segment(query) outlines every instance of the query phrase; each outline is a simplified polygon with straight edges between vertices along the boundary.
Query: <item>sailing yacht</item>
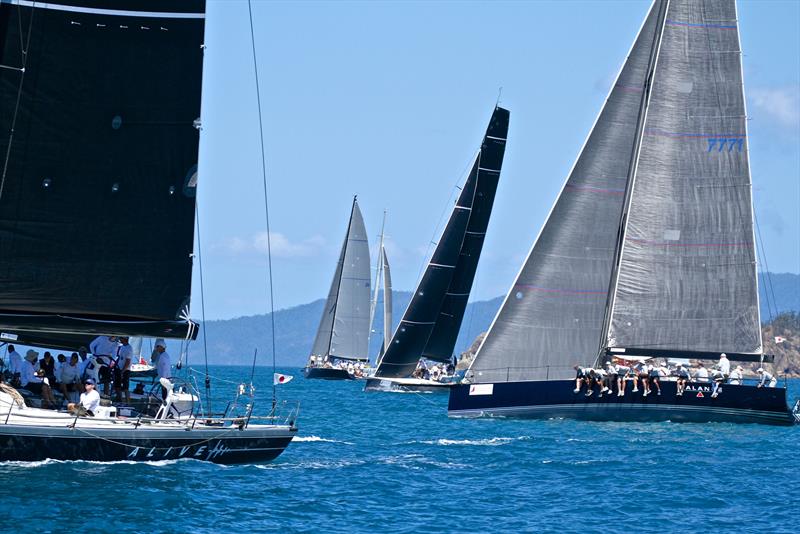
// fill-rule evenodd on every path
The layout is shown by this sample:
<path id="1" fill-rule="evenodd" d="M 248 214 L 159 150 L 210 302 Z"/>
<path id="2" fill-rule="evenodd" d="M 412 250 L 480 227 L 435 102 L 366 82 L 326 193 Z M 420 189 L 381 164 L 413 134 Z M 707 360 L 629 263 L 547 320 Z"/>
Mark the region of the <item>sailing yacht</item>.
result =
<path id="1" fill-rule="evenodd" d="M 791 424 L 798 419 L 798 409 L 788 409 L 785 385 L 763 388 L 753 383 L 691 382 L 682 393 L 676 380 L 662 377 L 660 395 L 629 388 L 623 378 L 614 394 L 602 395 L 602 389 L 576 389 L 575 366 L 600 370 L 615 361 L 651 361 L 655 367 L 672 358 L 718 361 L 725 352 L 729 361 L 768 363 L 772 358 L 763 352 L 760 325 L 749 153 L 737 9 L 734 0 L 655 0 L 542 229 L 468 371 L 466 382 L 450 390 L 449 414 L 453 416 L 497 415 L 530 418 L 564 417 L 590 420 L 709 421 Z"/>
<path id="2" fill-rule="evenodd" d="M 455 344 L 468 301 L 485 237 L 503 162 L 510 115 L 508 110 L 497 106 L 493 111 L 490 121 L 468 176 L 433 254 L 402 318 L 398 327 L 391 338 L 373 376 L 367 380 L 366 390 L 389 391 L 417 391 L 440 390 L 451 386 L 454 382 L 412 377 L 421 359 L 444 363 L 451 361 Z"/>
<path id="3" fill-rule="evenodd" d="M 354 197 L 347 229 L 329 292 L 315 338 L 308 364 L 303 370 L 304 378 L 313 379 L 344 380 L 354 378 L 347 368 L 348 363 L 368 361 L 369 332 L 371 327 L 370 307 L 370 261 L 367 235 L 362 215 L 356 197 Z"/>
<path id="4" fill-rule="evenodd" d="M 0 292 L 0 331 L 4 340 L 45 347 L 76 347 L 95 335 L 160 337 L 186 341 L 196 338 L 198 325 L 189 318 L 194 238 L 205 15 L 205 0 L 170 2 L 71 0 L 40 2 L 2 0 L 0 8 L 0 156 L 3 160 L 0 182 L 0 269 L 4 282 Z M 15 389 L 0 383 L 0 460 L 152 460 L 188 458 L 224 463 L 267 461 L 279 456 L 296 434 L 296 410 L 281 418 L 275 402 L 268 416 L 255 415 L 251 398 L 245 409 L 217 414 L 203 407 L 191 383 L 163 378 L 152 396 L 160 406 L 157 413 L 119 417 L 115 406 L 101 406 L 92 417 L 30 407 Z"/>

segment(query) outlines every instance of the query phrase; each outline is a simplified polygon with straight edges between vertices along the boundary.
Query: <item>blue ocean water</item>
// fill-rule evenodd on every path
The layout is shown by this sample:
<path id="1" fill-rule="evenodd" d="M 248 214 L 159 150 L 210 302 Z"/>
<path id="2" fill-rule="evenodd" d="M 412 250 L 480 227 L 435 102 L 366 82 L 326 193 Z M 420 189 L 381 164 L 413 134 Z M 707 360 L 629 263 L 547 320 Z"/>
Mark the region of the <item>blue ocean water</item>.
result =
<path id="1" fill-rule="evenodd" d="M 45 462 L 0 464 L 0 531 L 60 532 L 90 526 L 94 531 L 157 532 L 469 532 L 560 531 L 565 532 L 676 531 L 798 532 L 800 427 L 718 424 L 636 424 L 446 418 L 446 394 L 363 393 L 363 382 L 307 381 L 297 369 L 286 370 L 296 378 L 278 389 L 280 399 L 300 401 L 299 436 L 275 462 L 263 465 L 221 466 L 190 460 L 137 463 Z M 273 370 L 261 367 L 255 372 L 261 408 L 268 410 Z M 250 369 L 218 366 L 211 374 L 226 380 L 247 379 Z M 233 384 L 214 379 L 215 394 L 220 400 L 233 394 Z M 800 381 L 790 384 L 792 400 L 800 395 Z"/>

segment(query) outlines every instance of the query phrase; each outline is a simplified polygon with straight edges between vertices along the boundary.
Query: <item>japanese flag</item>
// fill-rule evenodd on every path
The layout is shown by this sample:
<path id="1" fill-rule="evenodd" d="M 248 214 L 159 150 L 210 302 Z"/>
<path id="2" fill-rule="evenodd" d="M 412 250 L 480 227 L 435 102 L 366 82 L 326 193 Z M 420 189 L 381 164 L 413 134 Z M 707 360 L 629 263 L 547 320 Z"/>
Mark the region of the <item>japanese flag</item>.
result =
<path id="1" fill-rule="evenodd" d="M 774 339 L 776 344 L 780 344 L 785 342 L 786 340 L 787 339 L 781 336 L 776 336 Z"/>
<path id="2" fill-rule="evenodd" d="M 287 383 L 293 379 L 293 376 L 290 375 L 286 375 L 278 373 L 274 373 L 274 385 L 283 384 Z"/>

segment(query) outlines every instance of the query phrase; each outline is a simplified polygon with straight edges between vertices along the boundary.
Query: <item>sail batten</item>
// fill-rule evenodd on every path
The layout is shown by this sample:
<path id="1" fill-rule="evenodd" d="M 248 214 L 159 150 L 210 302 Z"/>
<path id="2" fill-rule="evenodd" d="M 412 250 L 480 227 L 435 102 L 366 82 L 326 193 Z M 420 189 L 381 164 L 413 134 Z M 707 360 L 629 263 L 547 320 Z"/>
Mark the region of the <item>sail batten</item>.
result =
<path id="1" fill-rule="evenodd" d="M 595 122 L 529 254 L 491 326 L 470 368 L 470 379 L 476 382 L 496 382 L 571 377 L 573 364 L 589 365 L 597 356 L 619 234 L 620 219 L 636 141 L 636 134 L 661 12 L 661 4 L 657 1 L 651 8 Z"/>

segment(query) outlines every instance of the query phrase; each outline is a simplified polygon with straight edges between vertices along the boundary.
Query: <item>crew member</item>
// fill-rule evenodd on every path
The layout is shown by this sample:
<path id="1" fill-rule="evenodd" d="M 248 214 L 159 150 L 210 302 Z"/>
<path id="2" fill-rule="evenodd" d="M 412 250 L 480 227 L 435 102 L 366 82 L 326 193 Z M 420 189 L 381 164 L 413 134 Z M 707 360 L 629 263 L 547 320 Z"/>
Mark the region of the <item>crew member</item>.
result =
<path id="1" fill-rule="evenodd" d="M 762 368 L 758 368 L 757 372 L 761 378 L 759 383 L 757 387 L 762 387 L 766 386 L 772 388 L 776 387 L 777 383 L 777 379 L 771 374 Z"/>
<path id="2" fill-rule="evenodd" d="M 95 389 L 95 380 L 89 377 L 84 384 L 85 392 L 80 395 L 80 400 L 78 404 L 72 403 L 68 403 L 68 411 L 77 415 L 85 415 L 94 416 L 95 413 L 100 403 L 100 395 Z"/>

